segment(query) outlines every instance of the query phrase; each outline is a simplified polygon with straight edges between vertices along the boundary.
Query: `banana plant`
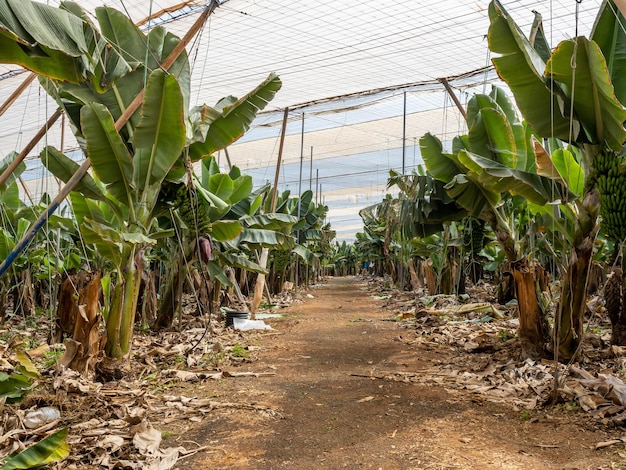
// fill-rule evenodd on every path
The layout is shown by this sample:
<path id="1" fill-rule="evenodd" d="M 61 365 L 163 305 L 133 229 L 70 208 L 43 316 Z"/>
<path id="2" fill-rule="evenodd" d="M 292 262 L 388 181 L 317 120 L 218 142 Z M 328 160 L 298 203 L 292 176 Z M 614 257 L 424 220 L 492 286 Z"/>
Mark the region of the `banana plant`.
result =
<path id="1" fill-rule="evenodd" d="M 541 205 L 567 197 L 568 193 L 551 178 L 538 174 L 536 170 L 535 147 L 532 137 L 532 131 L 519 119 L 511 102 L 502 91 L 495 87 L 489 95 L 475 95 L 468 104 L 467 114 L 468 134 L 453 138 L 452 153 L 444 152 L 442 144 L 434 135 L 427 134 L 420 139 L 422 154 L 427 168 L 432 176 L 445 184 L 448 195 L 467 211 L 468 215 L 484 220 L 490 225 L 507 258 L 516 281 L 520 320 L 519 335 L 523 353 L 526 357 L 539 358 L 546 354 L 546 345 L 549 341 L 549 333 L 543 305 L 535 288 L 534 276 L 519 244 L 520 236 L 513 221 L 513 209 L 525 200 Z"/>
<path id="2" fill-rule="evenodd" d="M 26 42 L 33 44 L 41 38 L 42 45 L 70 58 L 65 63 L 75 63 L 73 78 L 61 75 L 53 59 L 36 63 L 24 60 L 24 65 L 41 74 L 41 82 L 66 113 L 82 150 L 91 163 L 94 176 L 86 175 L 76 187 L 71 199 L 83 238 L 114 266 L 115 286 L 105 316 L 107 331 L 106 353 L 112 358 L 121 359 L 129 354 L 141 272 L 144 268 L 144 255 L 159 237 L 171 236 L 173 232 L 159 228 L 157 214 L 161 207 L 157 204 L 165 181 L 180 181 L 191 164 L 230 144 L 245 132 L 259 109 L 263 108 L 280 87 L 280 80 L 273 74 L 255 90 L 240 99 L 226 97 L 212 107 L 205 105 L 189 110 L 190 68 L 186 53 L 181 53 L 166 73 L 159 67 L 181 41 L 162 27 L 153 28 L 147 36 L 119 11 L 105 7 L 96 9 L 97 27 L 77 4 L 67 2 L 61 9 L 25 16 L 10 8 L 0 9 L 0 23 L 7 26 L 1 40 L 15 43 L 20 47 Z M 42 152 L 47 169 L 66 182 L 76 171 L 78 165 L 56 149 L 49 147 Z M 144 86 L 145 90 L 141 106 L 118 131 L 115 124 Z M 25 0 L 23 9 L 40 8 Z M 13 57 L 9 54 L 0 60 L 11 61 Z"/>
<path id="3" fill-rule="evenodd" d="M 563 41 L 553 50 L 546 41 L 538 20 L 528 39 L 497 0 L 490 2 L 489 48 L 498 56 L 492 60 L 501 78 L 507 82 L 525 119 L 540 138 L 559 138 L 580 150 L 584 181 L 582 195 L 575 203 L 575 215 L 571 220 L 574 230 L 571 256 L 562 287 L 556 322 L 558 344 L 555 353 L 560 360 L 569 361 L 577 356 L 582 338 L 583 318 L 585 307 L 586 283 L 593 253 L 594 239 L 599 229 L 598 220 L 601 196 L 596 182 L 612 164 L 621 162 L 619 155 L 626 140 L 623 75 L 619 74 L 626 63 L 624 48 L 623 19 L 616 20 L 612 14 L 616 7 L 609 1 L 603 2 L 591 39 L 580 37 Z M 612 79 L 619 83 L 615 88 Z"/>
<path id="4" fill-rule="evenodd" d="M 297 268 L 301 260 L 308 266 L 316 270 L 320 269 L 320 256 L 328 252 L 328 244 L 334 233 L 324 221 L 329 208 L 322 204 L 316 204 L 313 200 L 313 194 L 311 190 L 306 190 L 298 197 L 290 197 L 290 191 L 287 190 L 278 198 L 275 211 L 296 218 L 296 222 L 291 228 L 291 235 L 295 240 L 295 245 L 291 252 L 296 255 L 294 275 L 296 271 L 301 279 L 301 274 Z M 308 283 L 308 275 L 304 278 Z M 268 199 L 265 206 L 269 205 Z"/>

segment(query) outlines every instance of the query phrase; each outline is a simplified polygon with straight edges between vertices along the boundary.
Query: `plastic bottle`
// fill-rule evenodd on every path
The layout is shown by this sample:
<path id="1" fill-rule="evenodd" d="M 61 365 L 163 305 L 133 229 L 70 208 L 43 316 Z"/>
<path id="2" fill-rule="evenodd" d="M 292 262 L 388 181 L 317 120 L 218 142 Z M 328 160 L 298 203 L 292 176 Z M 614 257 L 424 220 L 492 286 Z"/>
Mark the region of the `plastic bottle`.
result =
<path id="1" fill-rule="evenodd" d="M 60 418 L 61 416 L 59 409 L 55 407 L 43 407 L 36 410 L 30 411 L 25 415 L 23 422 L 25 427 L 29 429 L 34 429 L 56 420 Z"/>

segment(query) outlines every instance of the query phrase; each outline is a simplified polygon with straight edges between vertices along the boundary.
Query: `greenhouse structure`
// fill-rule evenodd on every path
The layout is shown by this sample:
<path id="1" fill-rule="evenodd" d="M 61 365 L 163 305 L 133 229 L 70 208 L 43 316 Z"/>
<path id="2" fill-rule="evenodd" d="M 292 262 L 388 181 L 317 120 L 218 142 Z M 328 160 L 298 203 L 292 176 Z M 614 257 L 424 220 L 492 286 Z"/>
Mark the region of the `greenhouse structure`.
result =
<path id="1" fill-rule="evenodd" d="M 626 468 L 626 256 L 626 0 L 358 0 L 308 2 L 277 0 L 0 0 L 0 469 L 336 469 L 503 469 Z"/>

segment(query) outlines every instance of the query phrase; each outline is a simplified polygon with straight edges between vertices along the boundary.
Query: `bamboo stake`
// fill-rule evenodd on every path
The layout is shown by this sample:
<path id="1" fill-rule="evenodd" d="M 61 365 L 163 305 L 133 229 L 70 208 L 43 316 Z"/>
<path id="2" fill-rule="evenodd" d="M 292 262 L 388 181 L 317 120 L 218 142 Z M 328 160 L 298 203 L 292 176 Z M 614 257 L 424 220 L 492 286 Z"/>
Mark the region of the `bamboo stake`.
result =
<path id="1" fill-rule="evenodd" d="M 467 115 L 465 110 L 460 102 L 458 98 L 450 86 L 446 78 L 442 78 L 438 80 L 444 85 L 444 86 L 456 105 L 464 119 L 467 121 Z"/>
<path id="2" fill-rule="evenodd" d="M 66 198 L 87 172 L 91 165 L 90 160 L 87 158 L 53 200 L 50 204 L 47 209 L 34 223 L 3 261 L 0 265 L 0 277 L 4 274 L 16 258 L 28 245 L 47 220 L 51 214 L 53 214 L 65 198 Z M 162 68 L 166 70 L 172 65 L 193 37 L 202 26 L 207 18 L 215 9 L 219 4 L 217 0 L 212 0 L 211 4 L 204 10 L 191 28 L 162 64 Z M 118 119 L 115 124 L 116 130 L 120 130 L 139 107 L 142 101 L 145 91 L 143 88 L 142 90 Z"/>
<path id="3" fill-rule="evenodd" d="M 20 96 L 36 77 L 36 74 L 32 73 L 27 76 L 27 77 L 18 87 L 11 95 L 0 107 L 0 116 L 2 116 L 6 111 L 17 99 Z"/>
<path id="4" fill-rule="evenodd" d="M 289 108 L 285 108 L 284 112 L 284 116 L 282 124 L 280 141 L 276 168 L 273 188 L 272 188 L 270 212 L 274 212 L 276 207 L 277 195 L 277 189 L 284 145 Z M 252 319 L 256 319 L 256 312 L 262 299 L 263 290 L 265 285 L 265 274 L 259 273 L 257 276 L 253 300 L 250 310 Z M 259 262 L 260 266 L 265 269 L 267 265 L 269 250 L 268 248 L 262 248 L 261 256 Z"/>
<path id="5" fill-rule="evenodd" d="M 4 184 L 9 177 L 17 168 L 25 158 L 51 127 L 62 114 L 62 110 L 57 110 L 51 116 L 46 123 L 29 142 L 15 159 L 11 162 L 0 176 L 0 185 Z"/>

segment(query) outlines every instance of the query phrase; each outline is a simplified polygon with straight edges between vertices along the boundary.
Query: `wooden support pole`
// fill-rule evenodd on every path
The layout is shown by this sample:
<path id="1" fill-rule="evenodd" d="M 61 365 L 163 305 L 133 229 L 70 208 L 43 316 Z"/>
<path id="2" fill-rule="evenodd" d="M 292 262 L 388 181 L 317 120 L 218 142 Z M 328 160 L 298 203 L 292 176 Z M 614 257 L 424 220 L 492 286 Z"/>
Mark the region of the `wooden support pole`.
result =
<path id="1" fill-rule="evenodd" d="M 36 74 L 30 73 L 26 78 L 11 95 L 0 107 L 0 116 L 2 116 L 5 112 L 17 99 L 25 90 L 31 83 L 36 77 Z"/>
<path id="2" fill-rule="evenodd" d="M 460 102 L 458 98 L 450 86 L 446 78 L 442 78 L 438 80 L 444 85 L 444 86 L 456 105 L 464 119 L 467 121 L 467 115 L 465 110 Z"/>
<path id="3" fill-rule="evenodd" d="M 270 213 L 274 212 L 276 207 L 277 195 L 277 189 L 281 166 L 285 135 L 289 109 L 285 107 L 281 131 L 280 141 L 276 168 L 273 188 L 272 189 L 271 198 Z M 256 281 L 253 300 L 250 310 L 252 319 L 255 319 L 257 310 L 262 298 L 263 291 L 265 284 L 265 274 L 258 274 Z M 269 253 L 269 248 L 263 248 L 260 256 L 259 264 L 262 268 L 266 269 Z"/>
<path id="4" fill-rule="evenodd" d="M 15 159 L 8 166 L 0 176 L 0 185 L 4 184 L 9 177 L 22 162 L 25 158 L 35 146 L 48 131 L 50 128 L 62 114 L 62 110 L 57 110 L 51 116 L 46 123 L 29 142 Z"/>

